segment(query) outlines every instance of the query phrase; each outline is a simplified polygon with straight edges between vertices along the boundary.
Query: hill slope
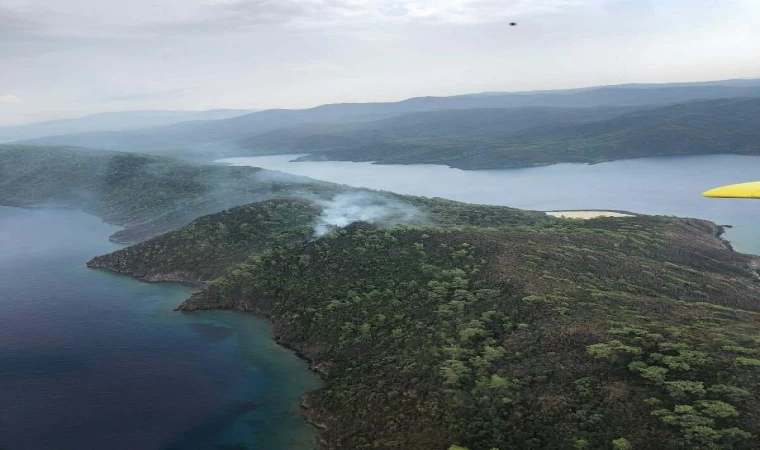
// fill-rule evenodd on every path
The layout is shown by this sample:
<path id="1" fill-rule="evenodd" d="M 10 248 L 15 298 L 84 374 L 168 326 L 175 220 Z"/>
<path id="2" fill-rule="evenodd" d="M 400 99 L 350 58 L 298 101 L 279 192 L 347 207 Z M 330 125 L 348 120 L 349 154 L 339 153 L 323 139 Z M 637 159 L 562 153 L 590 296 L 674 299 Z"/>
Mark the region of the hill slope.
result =
<path id="1" fill-rule="evenodd" d="M 501 141 L 518 132 L 540 126 L 554 126 L 578 124 L 611 118 L 630 112 L 633 108 L 612 107 L 578 108 L 523 107 L 519 108 L 486 108 L 417 112 L 375 121 L 353 124 L 308 124 L 264 133 L 239 141 L 240 146 L 255 152 L 266 151 L 318 152 L 324 150 L 359 148 L 395 141 L 411 142 L 443 141 L 453 139 L 473 139 L 483 142 Z"/>
<path id="2" fill-rule="evenodd" d="M 238 205 L 273 197 L 301 196 L 330 197 L 349 188 L 291 175 L 256 168 L 200 165 L 191 164 L 160 157 L 108 151 L 96 151 L 57 147 L 35 147 L 12 145 L 0 145 L 0 204 L 11 206 L 76 208 L 100 216 L 106 221 L 127 227 L 111 237 L 118 242 L 136 242 L 186 224 L 197 217 L 216 212 Z"/>
<path id="3" fill-rule="evenodd" d="M 182 305 L 182 311 L 219 308 L 251 311 L 273 319 L 279 340 L 307 357 L 327 381 L 327 386 L 304 399 L 305 414 L 320 428 L 322 448 L 445 449 L 454 444 L 480 449 L 606 449 L 629 442 L 633 448 L 752 449 L 760 432 L 758 311 L 757 258 L 729 251 L 714 224 L 700 220 L 642 216 L 624 219 L 560 220 L 510 209 L 421 199 L 418 206 L 436 216 L 437 226 L 381 228 L 360 222 L 314 240 L 286 239 L 261 247 L 261 234 L 238 233 L 244 223 L 266 232 L 273 204 L 250 205 L 201 219 L 196 224 L 92 261 L 90 265 L 140 276 L 151 270 L 161 273 L 190 268 L 191 273 L 218 273 L 217 257 L 191 242 L 222 243 L 252 250 L 254 254 Z M 283 211 L 302 212 L 302 205 L 288 204 L 276 215 L 288 217 Z M 230 232 L 221 237 L 208 231 L 223 225 Z M 257 211 L 243 220 L 239 214 Z"/>
<path id="4" fill-rule="evenodd" d="M 199 218 L 185 227 L 168 232 L 148 241 L 94 259 L 87 264 L 91 267 L 103 267 L 147 281 L 176 281 L 194 284 L 206 282 L 223 275 L 234 265 L 244 262 L 249 255 L 276 247 L 306 242 L 313 237 L 322 217 L 328 216 L 333 205 L 341 205 L 340 198 L 369 199 L 371 204 L 354 201 L 348 207 L 371 207 L 388 209 L 388 213 L 374 218 L 373 222 L 380 225 L 405 224 L 433 224 L 446 227 L 464 224 L 483 226 L 509 226 L 550 224 L 557 221 L 544 213 L 520 210 L 512 208 L 481 205 L 477 206 L 441 199 L 432 199 L 378 192 L 368 193 L 340 194 L 330 200 L 274 199 L 236 207 L 220 213 Z"/>

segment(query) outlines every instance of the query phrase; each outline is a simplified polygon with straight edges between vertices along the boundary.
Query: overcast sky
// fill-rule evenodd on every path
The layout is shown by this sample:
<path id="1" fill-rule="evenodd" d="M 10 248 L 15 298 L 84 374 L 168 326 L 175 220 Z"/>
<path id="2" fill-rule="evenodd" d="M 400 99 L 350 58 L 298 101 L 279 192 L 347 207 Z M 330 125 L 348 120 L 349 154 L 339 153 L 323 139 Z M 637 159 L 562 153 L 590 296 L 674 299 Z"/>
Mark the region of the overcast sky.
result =
<path id="1" fill-rule="evenodd" d="M 140 109 L 297 108 L 335 102 L 392 101 L 414 96 L 574 87 L 634 82 L 694 81 L 760 76 L 760 0 L 117 0 L 0 0 L 0 125 L 96 112 Z"/>

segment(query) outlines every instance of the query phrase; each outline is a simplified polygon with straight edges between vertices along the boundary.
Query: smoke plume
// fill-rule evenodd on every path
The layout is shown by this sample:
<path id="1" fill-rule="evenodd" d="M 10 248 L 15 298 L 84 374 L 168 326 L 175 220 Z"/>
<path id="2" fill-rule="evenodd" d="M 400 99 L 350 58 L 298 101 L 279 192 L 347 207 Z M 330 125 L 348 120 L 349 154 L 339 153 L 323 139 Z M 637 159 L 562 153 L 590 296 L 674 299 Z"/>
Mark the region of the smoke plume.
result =
<path id="1" fill-rule="evenodd" d="M 334 227 L 341 228 L 360 221 L 389 226 L 402 223 L 413 223 L 418 221 L 422 215 L 418 209 L 412 206 L 368 192 L 348 193 L 338 194 L 330 200 L 317 202 L 324 208 L 314 229 L 316 237 L 324 235 Z"/>

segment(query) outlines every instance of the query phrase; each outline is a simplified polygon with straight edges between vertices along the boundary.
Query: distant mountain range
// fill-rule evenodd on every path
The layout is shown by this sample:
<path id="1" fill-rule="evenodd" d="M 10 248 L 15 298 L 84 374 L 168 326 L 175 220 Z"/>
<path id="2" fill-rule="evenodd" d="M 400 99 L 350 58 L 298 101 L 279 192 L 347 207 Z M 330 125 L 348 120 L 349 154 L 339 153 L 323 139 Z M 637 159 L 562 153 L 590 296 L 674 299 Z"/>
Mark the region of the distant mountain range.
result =
<path id="1" fill-rule="evenodd" d="M 21 125 L 0 127 L 0 142 L 40 138 L 40 137 L 79 133 L 103 131 L 119 131 L 172 124 L 180 122 L 202 120 L 216 120 L 225 119 L 249 113 L 253 110 L 237 109 L 214 109 L 216 110 L 197 111 L 147 110 L 101 113 L 75 118 L 53 120 Z"/>
<path id="2" fill-rule="evenodd" d="M 619 114 L 620 110 L 589 110 L 513 109 L 450 111 L 443 113 L 426 113 L 424 118 L 437 120 L 419 121 L 412 115 L 365 124 L 361 128 L 349 130 L 327 130 L 309 135 L 300 129 L 259 136 L 248 141 L 252 146 L 265 145 L 270 148 L 283 148 L 298 152 L 311 152 L 301 160 L 330 160 L 373 161 L 389 164 L 438 163 L 464 169 L 490 169 L 572 162 L 592 163 L 611 160 L 654 156 L 700 154 L 760 154 L 760 98 L 739 98 L 688 102 Z M 485 116 L 469 129 L 467 118 Z M 486 118 L 499 122 L 500 126 L 490 126 Z"/>
<path id="3" fill-rule="evenodd" d="M 728 80 L 702 83 L 636 84 L 547 91 L 483 93 L 448 97 L 418 97 L 398 102 L 330 104 L 302 110 L 269 110 L 213 120 L 200 120 L 119 131 L 96 131 L 29 139 L 22 142 L 34 145 L 61 145 L 154 153 L 206 160 L 220 157 L 289 152 L 312 153 L 311 159 L 331 159 L 396 163 L 441 163 L 463 168 L 490 168 L 566 162 L 584 162 L 664 154 L 709 153 L 752 153 L 753 129 L 757 129 L 753 102 L 736 102 L 730 99 L 760 99 L 760 80 Z M 749 128 L 750 132 L 724 139 L 737 127 Z"/>

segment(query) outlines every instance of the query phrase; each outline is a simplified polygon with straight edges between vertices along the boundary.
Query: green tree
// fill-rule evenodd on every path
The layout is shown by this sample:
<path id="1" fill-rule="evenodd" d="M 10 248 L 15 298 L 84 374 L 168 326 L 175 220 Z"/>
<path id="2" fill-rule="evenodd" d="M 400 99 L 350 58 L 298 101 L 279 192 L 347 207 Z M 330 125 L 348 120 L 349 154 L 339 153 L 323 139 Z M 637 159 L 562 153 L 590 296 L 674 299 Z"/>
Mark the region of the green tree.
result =
<path id="1" fill-rule="evenodd" d="M 615 450 L 632 450 L 632 446 L 630 442 L 626 439 L 621 437 L 612 441 L 612 449 Z"/>

